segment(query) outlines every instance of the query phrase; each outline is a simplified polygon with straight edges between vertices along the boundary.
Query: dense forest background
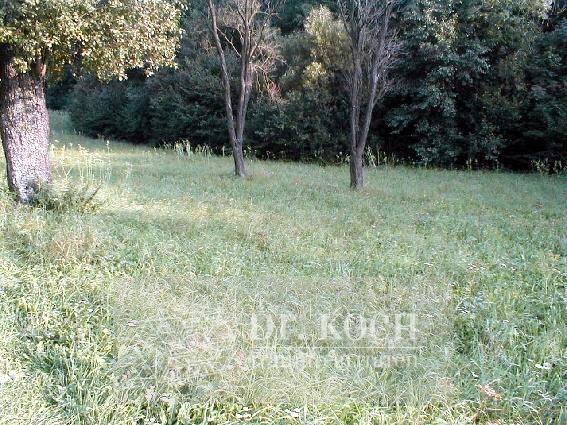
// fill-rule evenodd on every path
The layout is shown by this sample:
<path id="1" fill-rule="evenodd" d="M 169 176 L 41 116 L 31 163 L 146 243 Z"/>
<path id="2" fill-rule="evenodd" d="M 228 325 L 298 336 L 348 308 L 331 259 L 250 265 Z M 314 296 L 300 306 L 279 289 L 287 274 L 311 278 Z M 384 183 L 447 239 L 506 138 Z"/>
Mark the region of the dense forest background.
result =
<path id="1" fill-rule="evenodd" d="M 367 161 L 394 161 L 451 167 L 530 169 L 536 167 L 550 172 L 565 167 L 567 157 L 567 18 L 565 1 L 519 0 L 417 0 L 404 3 L 396 16 L 398 32 L 405 49 L 395 71 L 395 86 L 375 111 Z M 177 58 L 178 69 L 165 69 L 150 77 L 141 69 L 131 69 L 128 80 L 103 83 L 81 72 L 79 63 L 69 68 L 64 80 L 50 82 L 48 99 L 51 109 L 68 109 L 76 128 L 88 135 L 119 138 L 133 142 L 156 145 L 186 141 L 193 145 L 206 145 L 219 154 L 228 146 L 223 98 L 218 57 L 209 39 L 205 3 L 195 0 L 185 13 L 183 42 Z M 269 74 L 260 75 L 256 81 L 258 91 L 251 103 L 245 145 L 249 153 L 259 157 L 332 163 L 346 160 L 348 151 L 348 102 L 341 70 L 348 54 L 340 47 L 343 28 L 336 15 L 334 0 L 287 0 L 273 25 L 278 29 L 279 59 Z M 230 57 L 229 66 L 238 66 L 238 58 Z"/>

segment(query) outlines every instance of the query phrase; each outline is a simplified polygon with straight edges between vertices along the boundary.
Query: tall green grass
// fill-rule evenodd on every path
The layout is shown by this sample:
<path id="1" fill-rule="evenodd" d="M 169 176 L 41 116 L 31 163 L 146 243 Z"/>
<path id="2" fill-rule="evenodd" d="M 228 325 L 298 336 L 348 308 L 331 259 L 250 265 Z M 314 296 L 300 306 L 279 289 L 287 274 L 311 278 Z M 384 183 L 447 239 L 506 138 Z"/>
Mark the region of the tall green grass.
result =
<path id="1" fill-rule="evenodd" d="M 65 114 L 53 113 L 54 192 L 72 194 L 84 187 L 101 187 L 95 198 L 98 207 L 87 211 L 71 202 L 69 208 L 15 206 L 3 182 L 0 191 L 0 424 L 276 423 L 501 423 L 560 423 L 567 420 L 567 332 L 565 254 L 565 178 L 554 176 L 381 167 L 366 169 L 367 189 L 360 193 L 349 191 L 346 168 L 249 160 L 251 176 L 240 181 L 231 177 L 231 160 L 195 151 L 150 149 L 75 135 Z M 329 313 L 371 315 L 376 313 L 411 312 L 417 316 L 418 330 L 412 360 L 388 367 L 331 361 L 337 350 L 313 348 L 318 335 L 317 318 Z M 285 314 L 301 319 L 289 345 L 255 345 L 247 333 L 253 314 Z M 350 347 L 346 354 L 365 359 L 365 349 Z M 288 362 L 278 367 L 272 361 L 283 350 Z"/>

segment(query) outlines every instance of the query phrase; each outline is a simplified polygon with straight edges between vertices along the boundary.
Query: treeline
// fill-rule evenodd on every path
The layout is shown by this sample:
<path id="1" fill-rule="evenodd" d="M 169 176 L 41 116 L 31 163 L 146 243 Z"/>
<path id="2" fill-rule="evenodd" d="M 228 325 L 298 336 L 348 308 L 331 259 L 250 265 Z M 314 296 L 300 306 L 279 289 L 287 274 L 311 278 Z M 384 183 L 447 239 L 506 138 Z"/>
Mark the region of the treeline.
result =
<path id="1" fill-rule="evenodd" d="M 369 158 L 397 158 L 408 162 L 441 166 L 502 167 L 526 170 L 536 165 L 552 168 L 567 160 L 567 20 L 563 1 L 549 5 L 539 0 L 419 0 L 404 4 L 394 18 L 404 51 L 395 68 L 393 87 L 375 110 L 368 147 Z M 255 80 L 258 89 L 249 106 L 244 148 L 263 158 L 333 162 L 345 160 L 348 155 L 349 109 L 343 70 L 348 57 L 343 47 L 344 27 L 338 19 L 334 1 L 288 0 L 274 23 L 279 33 L 277 39 L 278 59 L 270 71 L 259 74 Z M 88 74 L 75 79 L 70 69 L 64 80 L 50 86 L 49 102 L 53 108 L 67 108 L 77 129 L 93 136 L 99 135 L 155 145 L 187 141 L 193 145 L 207 145 L 218 153 L 228 146 L 219 61 L 207 30 L 206 6 L 197 2 L 187 11 L 183 43 L 177 58 L 178 69 L 165 69 L 149 77 L 141 70 L 131 70 L 128 80 L 102 84 Z M 229 55 L 229 67 L 238 67 L 238 58 Z"/>

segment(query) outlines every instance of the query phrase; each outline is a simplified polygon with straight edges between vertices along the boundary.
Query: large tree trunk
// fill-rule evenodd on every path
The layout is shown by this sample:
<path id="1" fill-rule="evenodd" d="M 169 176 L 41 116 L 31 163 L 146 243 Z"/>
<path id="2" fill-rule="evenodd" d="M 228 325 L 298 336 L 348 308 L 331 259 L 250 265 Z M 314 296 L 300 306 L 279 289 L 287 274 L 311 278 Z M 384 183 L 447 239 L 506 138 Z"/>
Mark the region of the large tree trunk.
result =
<path id="1" fill-rule="evenodd" d="M 235 175 L 238 177 L 245 177 L 246 173 L 245 169 L 245 165 L 243 151 L 243 146 L 242 141 L 236 140 L 233 144 L 232 149 L 233 147 L 233 155 L 235 166 Z"/>
<path id="2" fill-rule="evenodd" d="M 351 154 L 350 167 L 350 188 L 357 190 L 362 189 L 364 184 L 363 179 L 363 150 L 353 149 Z"/>
<path id="3" fill-rule="evenodd" d="M 7 176 L 9 189 L 14 192 L 19 202 L 29 202 L 39 186 L 48 182 L 50 178 L 49 147 L 49 120 L 45 96 L 45 66 L 36 66 L 29 73 L 20 73 L 15 70 L 9 55 L 2 51 L 0 58 L 0 131 L 7 167 Z"/>

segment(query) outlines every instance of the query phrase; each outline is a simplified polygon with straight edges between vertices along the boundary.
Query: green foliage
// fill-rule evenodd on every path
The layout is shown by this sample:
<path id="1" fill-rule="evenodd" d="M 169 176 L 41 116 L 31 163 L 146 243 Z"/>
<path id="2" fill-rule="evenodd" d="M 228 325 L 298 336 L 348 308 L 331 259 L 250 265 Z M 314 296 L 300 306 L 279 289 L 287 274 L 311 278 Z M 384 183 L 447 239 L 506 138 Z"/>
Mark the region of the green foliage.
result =
<path id="1" fill-rule="evenodd" d="M 89 135 L 94 136 L 108 136 L 112 135 L 118 137 L 122 130 L 122 111 L 127 102 L 127 86 L 116 81 L 113 81 L 105 85 L 100 84 L 95 78 L 86 78 L 75 86 L 69 107 L 72 119 L 77 128 Z"/>
<path id="2" fill-rule="evenodd" d="M 335 0 L 287 0 L 284 4 L 281 12 L 278 17 L 277 24 L 284 34 L 289 34 L 295 31 L 304 29 L 305 20 L 309 15 L 313 8 L 324 6 L 332 10 L 336 9 L 337 4 Z"/>
<path id="3" fill-rule="evenodd" d="M 401 20 L 403 37 L 407 51 L 407 57 L 400 65 L 398 72 L 402 82 L 390 100 L 387 122 L 394 135 L 408 139 L 421 162 L 445 165 L 456 165 L 473 162 L 480 165 L 495 165 L 498 161 L 520 167 L 510 156 L 533 155 L 541 147 L 521 134 L 523 126 L 529 126 L 530 121 L 543 118 L 525 111 L 529 107 L 533 81 L 528 75 L 532 60 L 541 61 L 547 55 L 535 46 L 548 38 L 539 25 L 548 10 L 541 2 L 528 0 L 517 2 L 506 1 L 488 2 L 472 0 L 463 2 L 448 0 L 423 0 L 404 10 Z M 546 84 L 561 86 L 566 74 L 556 73 L 545 75 Z M 567 107 L 563 97 L 553 106 L 538 102 L 540 107 L 564 111 Z M 561 155 L 559 145 L 545 153 L 555 158 Z M 546 132 L 547 139 L 557 140 L 557 134 Z"/>
<path id="4" fill-rule="evenodd" d="M 27 72 L 38 61 L 49 63 L 49 71 L 53 74 L 63 72 L 65 64 L 78 65 L 82 71 L 95 72 L 100 78 L 107 79 L 113 76 L 124 77 L 127 69 L 133 67 L 144 67 L 151 72 L 164 65 L 172 65 L 179 36 L 178 22 L 180 15 L 179 9 L 173 1 L 163 0 L 110 0 L 106 1 L 90 0 L 19 0 L 15 1 L 4 1 L 0 7 L 0 43 L 8 47 L 14 58 L 14 63 L 20 72 Z"/>
<path id="5" fill-rule="evenodd" d="M 523 166 L 529 161 L 561 161 L 565 162 L 567 149 L 567 19 L 551 31 L 541 34 L 536 40 L 532 53 L 527 62 L 525 96 L 519 107 L 520 113 L 513 129 L 516 136 L 505 154 L 512 160 Z"/>
<path id="6" fill-rule="evenodd" d="M 305 23 L 306 32 L 287 37 L 282 47 L 283 59 L 288 65 L 284 74 L 279 77 L 281 93 L 273 99 L 260 99 L 252 106 L 251 127 L 251 144 L 263 157 L 299 160 L 319 160 L 332 162 L 345 155 L 348 149 L 345 126 L 347 122 L 347 106 L 340 90 L 341 82 L 340 70 L 346 60 L 345 47 L 346 40 L 343 27 L 325 7 L 311 9 Z"/>
<path id="7" fill-rule="evenodd" d="M 47 97 L 48 109 L 55 110 L 66 110 L 69 106 L 72 96 L 73 89 L 77 82 L 76 78 L 73 74 L 72 67 L 67 66 L 64 71 L 62 76 L 58 76 L 58 78 L 49 82 L 47 90 Z"/>
<path id="8" fill-rule="evenodd" d="M 340 84 L 339 74 L 345 67 L 348 60 L 347 48 L 348 50 L 347 38 L 343 25 L 326 7 L 319 7 L 311 10 L 305 21 L 305 30 L 304 34 L 291 38 L 286 50 L 288 68 L 282 79 L 284 90 L 290 86 L 296 89 L 300 89 L 304 87 L 308 89 L 315 85 L 317 89 L 337 89 L 336 84 Z M 293 79 L 297 80 L 298 87 L 293 87 Z M 340 94 L 335 92 L 335 96 Z"/>
<path id="9" fill-rule="evenodd" d="M 395 72 L 396 88 L 376 110 L 371 129 L 370 144 L 373 151 L 408 162 L 449 167 L 506 167 L 528 170 L 534 164 L 566 163 L 567 142 L 566 47 L 566 27 L 561 6 L 551 9 L 539 0 L 510 1 L 506 0 L 420 0 L 406 3 L 398 12 L 396 19 L 405 54 Z M 246 145 L 262 157 L 304 160 L 342 161 L 345 157 L 348 126 L 343 70 L 347 59 L 343 28 L 330 9 L 309 1 L 293 1 L 284 6 L 279 24 L 287 33 L 280 41 L 283 62 L 259 84 L 263 90 L 251 100 Z M 160 72 L 146 80 L 94 85 L 86 80 L 74 94 L 72 114 L 78 129 L 92 135 L 110 135 L 132 141 L 155 144 L 189 140 L 192 144 L 209 145 L 218 153 L 226 143 L 223 120 L 224 110 L 218 66 L 209 42 L 200 6 L 196 6 L 185 15 L 185 34 L 178 59 L 179 69 Z M 232 57 L 230 66 L 237 66 L 237 58 Z M 300 17 L 301 25 L 295 24 L 293 16 Z"/>
<path id="10" fill-rule="evenodd" d="M 348 150 L 346 139 L 341 122 L 337 117 L 345 116 L 345 105 L 339 102 L 323 87 L 322 90 L 312 89 L 299 92 L 295 91 L 288 93 L 284 99 L 273 101 L 269 99 L 261 99 L 252 105 L 250 121 L 250 144 L 260 157 L 271 158 L 289 160 L 314 160 L 326 162 L 337 162 L 337 155 L 344 156 Z M 319 112 L 322 108 L 326 112 Z"/>
<path id="11" fill-rule="evenodd" d="M 149 102 L 148 119 L 150 123 L 148 135 L 148 139 L 153 143 L 171 143 L 185 139 L 196 145 L 206 145 L 220 152 L 221 148 L 228 143 L 222 87 L 219 84 L 219 69 L 216 57 L 207 56 L 188 61 L 181 70 L 174 72 L 164 72 L 149 81 L 146 88 L 150 98 Z"/>
<path id="12" fill-rule="evenodd" d="M 155 145 L 169 144 L 182 140 L 187 140 L 196 145 L 206 145 L 219 152 L 227 141 L 224 106 L 221 88 L 218 83 L 218 68 L 216 58 L 204 57 L 190 62 L 174 72 L 167 70 L 161 71 L 147 81 L 133 80 L 126 82 L 113 81 L 107 84 L 102 84 L 93 79 L 84 79 L 75 87 L 70 106 L 70 112 L 74 123 L 78 130 L 92 136 L 114 137 L 131 141 L 135 143 L 149 143 Z"/>

